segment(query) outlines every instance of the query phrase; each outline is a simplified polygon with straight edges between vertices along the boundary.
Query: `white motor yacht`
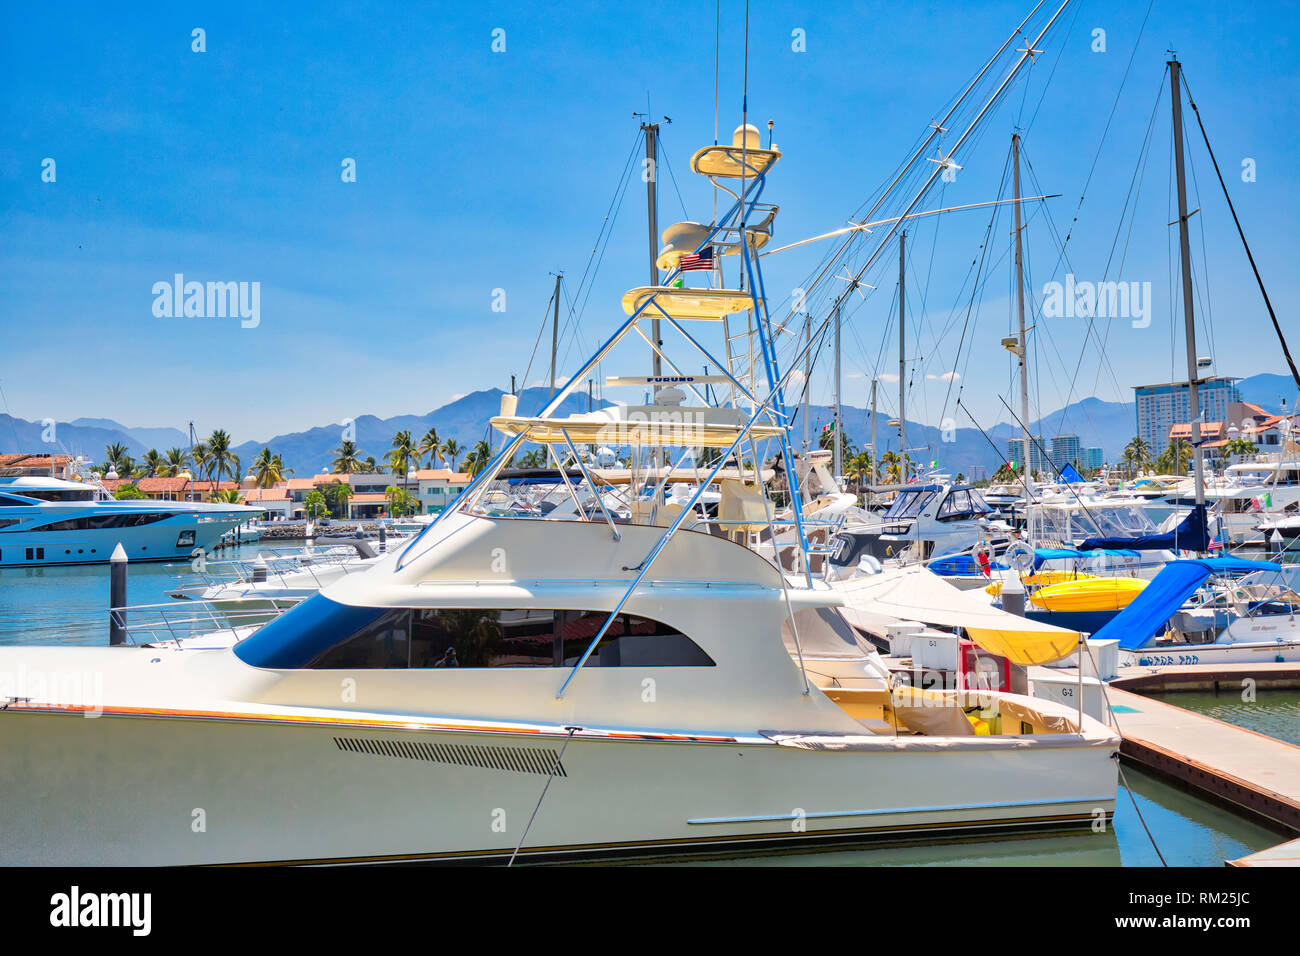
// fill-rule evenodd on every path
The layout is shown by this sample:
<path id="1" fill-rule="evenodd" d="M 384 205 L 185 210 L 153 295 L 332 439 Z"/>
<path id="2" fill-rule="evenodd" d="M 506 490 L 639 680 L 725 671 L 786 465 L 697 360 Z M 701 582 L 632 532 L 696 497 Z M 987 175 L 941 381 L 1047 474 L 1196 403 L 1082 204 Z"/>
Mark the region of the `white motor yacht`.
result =
<path id="1" fill-rule="evenodd" d="M 0 476 L 0 567 L 34 567 L 107 563 L 119 542 L 130 562 L 172 561 L 190 556 L 196 549 L 209 550 L 217 544 L 226 531 L 260 513 L 259 509 L 239 505 L 142 499 L 117 501 L 95 485 L 52 477 L 30 476 Z"/>
<path id="2" fill-rule="evenodd" d="M 845 594 L 813 576 L 798 477 L 792 477 L 788 518 L 777 518 L 757 468 L 771 445 L 792 461 L 784 388 L 756 252 L 769 239 L 777 208 L 757 203 L 780 151 L 761 147 L 757 128 L 742 125 L 729 144 L 703 147 L 690 167 L 737 198 L 716 223 L 670 226 L 660 258 L 664 284 L 633 289 L 623 299 L 627 319 L 535 416 L 519 416 L 509 394 L 491 424 L 507 437 L 495 457 L 417 537 L 361 574 L 348 574 L 226 649 L 193 650 L 176 641 L 153 647 L 0 647 L 0 676 L 10 688 L 0 711 L 0 861 L 16 864 L 302 863 L 542 858 L 924 838 L 964 838 L 992 832 L 1095 828 L 1115 811 L 1117 735 L 1103 723 L 1062 704 L 1002 691 L 936 691 L 894 686 L 874 649 L 837 620 Z M 695 367 L 712 354 L 684 325 L 713 327 L 723 345 L 730 403 L 618 405 L 560 419 L 565 398 L 654 316 L 682 335 L 660 349 L 669 368 Z M 525 441 L 567 452 L 588 488 L 588 498 L 559 470 L 575 510 L 514 514 L 487 492 Z M 579 445 L 654 448 L 667 468 L 648 501 L 636 496 L 618 521 L 577 449 Z M 742 288 L 723 288 L 720 267 L 704 289 L 676 286 L 683 254 L 738 262 L 752 278 Z M 683 502 L 661 493 L 688 448 L 715 450 Z M 740 313 L 763 377 L 738 370 L 727 319 Z M 788 573 L 770 558 L 777 525 L 795 528 L 801 573 Z M 54 676 L 99 674 L 88 700 Z M 1018 637 L 993 628 L 1000 654 L 1019 655 Z M 716 518 L 701 507 L 704 491 L 719 490 Z M 1070 652 L 1078 635 L 1067 633 L 1051 657 Z"/>

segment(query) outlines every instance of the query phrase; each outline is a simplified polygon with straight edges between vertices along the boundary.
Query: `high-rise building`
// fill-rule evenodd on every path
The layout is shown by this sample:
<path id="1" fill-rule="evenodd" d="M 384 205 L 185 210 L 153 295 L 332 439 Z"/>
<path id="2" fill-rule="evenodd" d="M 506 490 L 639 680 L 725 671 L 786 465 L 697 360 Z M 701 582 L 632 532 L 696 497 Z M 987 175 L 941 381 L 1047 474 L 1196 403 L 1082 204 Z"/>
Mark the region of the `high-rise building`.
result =
<path id="1" fill-rule="evenodd" d="M 1099 447 L 1086 447 L 1082 449 L 1082 463 L 1085 469 L 1094 469 L 1101 468 L 1105 462 L 1103 449 Z"/>
<path id="2" fill-rule="evenodd" d="M 1079 436 L 1072 434 L 1053 436 L 1051 448 L 1051 460 L 1056 469 L 1061 469 L 1068 464 L 1078 463 L 1082 464 L 1082 450 Z"/>
<path id="3" fill-rule="evenodd" d="M 1170 430 L 1174 425 L 1191 422 L 1189 387 L 1187 383 L 1175 382 L 1135 387 L 1136 421 L 1137 434 L 1147 445 L 1152 458 L 1158 456 L 1168 447 Z M 1201 381 L 1198 390 L 1200 407 L 1204 422 L 1224 422 L 1228 416 L 1228 405 L 1241 400 L 1236 378 L 1216 376 Z"/>
<path id="4" fill-rule="evenodd" d="M 1025 462 L 1029 462 L 1030 471 L 1048 474 L 1053 472 L 1050 462 L 1044 452 L 1045 445 L 1041 436 L 1032 437 L 1028 456 L 1024 450 L 1024 438 L 1011 439 L 1007 443 L 1007 460 L 1015 463 L 1017 470 L 1023 467 Z"/>

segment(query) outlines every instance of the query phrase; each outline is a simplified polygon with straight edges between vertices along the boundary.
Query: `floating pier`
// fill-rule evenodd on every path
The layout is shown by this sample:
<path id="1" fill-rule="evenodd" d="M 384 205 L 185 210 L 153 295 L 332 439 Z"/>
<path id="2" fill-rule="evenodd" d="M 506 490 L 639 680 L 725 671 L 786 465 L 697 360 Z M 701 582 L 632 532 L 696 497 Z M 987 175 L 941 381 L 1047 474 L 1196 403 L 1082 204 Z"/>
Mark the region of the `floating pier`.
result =
<path id="1" fill-rule="evenodd" d="M 1300 866 L 1300 839 L 1296 839 L 1256 853 L 1227 862 L 1227 866 L 1238 867 L 1295 867 Z"/>
<path id="2" fill-rule="evenodd" d="M 1107 693 L 1122 739 L 1121 752 L 1125 758 L 1178 782 L 1189 789 L 1293 834 L 1300 834 L 1300 747 L 1265 735 L 1177 707 L 1134 692 L 1221 690 L 1239 695 L 1246 680 L 1253 680 L 1256 690 L 1300 687 L 1300 665 L 1263 663 L 1237 665 L 1142 668 L 1143 673 L 1122 676 L 1108 684 Z"/>

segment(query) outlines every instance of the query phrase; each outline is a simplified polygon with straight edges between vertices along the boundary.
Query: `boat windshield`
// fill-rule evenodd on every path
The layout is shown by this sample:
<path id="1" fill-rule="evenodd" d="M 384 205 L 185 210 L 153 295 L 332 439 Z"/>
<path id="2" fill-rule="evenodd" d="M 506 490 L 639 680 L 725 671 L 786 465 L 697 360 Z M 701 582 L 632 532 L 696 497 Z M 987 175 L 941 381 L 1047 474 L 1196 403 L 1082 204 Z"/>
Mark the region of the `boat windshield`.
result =
<path id="1" fill-rule="evenodd" d="M 890 507 L 885 513 L 884 518 L 915 518 L 939 491 L 933 488 L 900 491 Z"/>
<path id="2" fill-rule="evenodd" d="M 1036 508 L 1031 511 L 1031 532 L 1036 538 L 1070 541 L 1096 536 L 1109 537 L 1123 537 L 1153 534 L 1158 530 L 1145 511 L 1134 505 L 1107 505 L 1091 502 L 1085 506 L 1080 505 Z"/>
<path id="3" fill-rule="evenodd" d="M 944 521 L 950 521 L 977 517 L 993 511 L 974 489 L 962 488 L 955 488 L 950 491 L 938 510 L 937 519 Z"/>

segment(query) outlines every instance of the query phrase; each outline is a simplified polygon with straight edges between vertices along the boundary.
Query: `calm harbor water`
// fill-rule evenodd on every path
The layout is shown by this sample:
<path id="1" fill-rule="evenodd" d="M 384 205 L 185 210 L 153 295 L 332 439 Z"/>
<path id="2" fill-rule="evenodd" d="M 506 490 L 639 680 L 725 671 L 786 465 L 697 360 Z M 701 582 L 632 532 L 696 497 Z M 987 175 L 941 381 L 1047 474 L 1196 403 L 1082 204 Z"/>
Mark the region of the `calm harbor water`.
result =
<path id="1" fill-rule="evenodd" d="M 53 644 L 106 645 L 108 638 L 109 568 L 105 566 L 0 569 L 0 644 Z M 209 559 L 207 577 L 196 572 L 187 564 L 142 563 L 128 566 L 127 604 L 144 605 L 172 602 L 171 592 L 182 586 L 200 584 L 213 577 L 233 579 L 233 568 L 227 568 L 223 561 L 252 561 L 260 553 L 269 555 L 301 549 L 301 544 L 279 542 L 273 545 L 246 544 L 223 551 L 221 555 Z"/>
<path id="2" fill-rule="evenodd" d="M 1136 814 L 1127 792 L 1121 787 L 1114 825 L 1109 833 L 1016 838 L 941 845 L 897 845 L 881 848 L 754 855 L 707 861 L 743 865 L 821 865 L 1006 866 L 1029 865 L 1092 866 L 1159 866 L 1158 858 Z M 107 641 L 108 572 L 107 566 L 0 570 L 0 644 L 106 645 Z M 1123 769 L 1142 813 L 1169 865 L 1213 866 L 1281 842 L 1282 837 L 1218 807 L 1199 800 L 1133 767 Z M 1169 702 L 1300 744 L 1300 693 L 1261 692 L 1255 705 L 1243 705 L 1235 696 L 1210 694 L 1170 695 Z M 202 583 L 203 578 L 188 566 L 132 565 L 128 577 L 128 603 L 151 604 L 170 601 L 169 593 L 181 585 Z M 223 557 L 246 560 L 273 549 L 254 543 L 227 552 Z M 221 558 L 209 570 L 219 570 Z"/>

